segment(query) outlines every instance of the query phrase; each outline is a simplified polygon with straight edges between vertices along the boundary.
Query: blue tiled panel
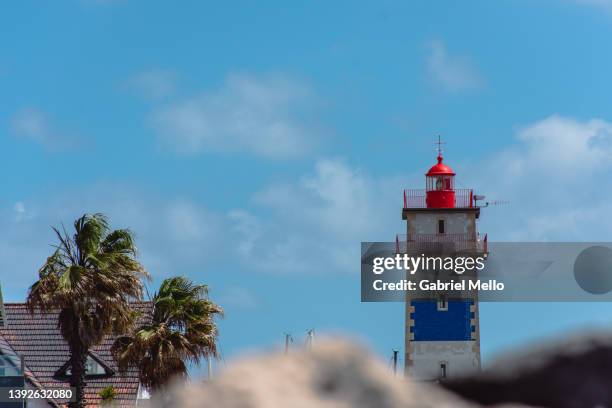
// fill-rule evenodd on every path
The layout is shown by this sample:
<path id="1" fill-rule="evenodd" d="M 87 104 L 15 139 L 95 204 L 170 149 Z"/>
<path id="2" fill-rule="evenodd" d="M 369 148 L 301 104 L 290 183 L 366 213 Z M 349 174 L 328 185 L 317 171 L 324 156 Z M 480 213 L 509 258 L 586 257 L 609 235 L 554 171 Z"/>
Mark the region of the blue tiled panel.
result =
<path id="1" fill-rule="evenodd" d="M 474 315 L 470 310 L 473 301 L 468 299 L 463 300 L 448 300 L 448 311 L 438 311 L 436 300 L 412 300 L 410 305 L 414 306 L 414 312 L 410 314 L 415 324 L 411 329 L 415 341 L 454 341 L 471 340 L 471 333 L 475 330 L 475 326 L 471 326 L 471 319 Z"/>

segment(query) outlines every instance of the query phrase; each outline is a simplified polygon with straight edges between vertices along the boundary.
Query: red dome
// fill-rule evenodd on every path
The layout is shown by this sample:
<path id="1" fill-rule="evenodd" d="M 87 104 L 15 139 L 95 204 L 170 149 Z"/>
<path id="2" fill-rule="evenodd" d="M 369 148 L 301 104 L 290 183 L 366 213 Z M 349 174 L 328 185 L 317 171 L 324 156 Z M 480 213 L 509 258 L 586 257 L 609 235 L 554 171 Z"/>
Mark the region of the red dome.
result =
<path id="1" fill-rule="evenodd" d="M 428 172 L 427 171 L 426 176 L 443 175 L 455 175 L 454 171 L 448 166 L 442 163 L 443 158 L 441 157 L 443 156 L 438 156 L 438 163 L 430 168 Z"/>

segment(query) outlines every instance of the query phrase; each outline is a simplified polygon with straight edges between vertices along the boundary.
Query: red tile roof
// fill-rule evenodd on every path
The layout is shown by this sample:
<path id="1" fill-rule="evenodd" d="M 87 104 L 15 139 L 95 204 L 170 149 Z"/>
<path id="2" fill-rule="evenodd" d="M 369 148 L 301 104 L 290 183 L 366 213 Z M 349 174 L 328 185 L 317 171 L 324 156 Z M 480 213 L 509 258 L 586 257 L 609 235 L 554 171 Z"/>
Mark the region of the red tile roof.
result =
<path id="1" fill-rule="evenodd" d="M 31 316 L 25 304 L 11 303 L 5 303 L 4 327 L 0 327 L 0 344 L 10 348 L 19 355 L 24 357 L 26 369 L 26 376 L 32 385 L 44 388 L 69 388 L 69 383 L 64 378 L 56 378 L 55 374 L 69 359 L 69 353 L 67 344 L 62 337 L 57 326 L 57 312 L 44 314 L 37 312 Z M 136 369 L 130 369 L 124 374 L 120 373 L 110 353 L 110 349 L 116 337 L 108 336 L 102 343 L 96 346 L 91 350 L 97 358 L 114 371 L 112 377 L 102 378 L 87 378 L 85 394 L 88 405 L 97 406 L 100 402 L 99 392 L 104 388 L 112 385 L 116 392 L 115 404 L 121 407 L 134 407 L 137 398 L 139 386 L 138 374 Z M 135 302 L 133 307 L 142 313 L 143 319 L 150 315 L 152 306 L 150 302 Z M 62 406 L 66 401 L 58 400 Z"/>

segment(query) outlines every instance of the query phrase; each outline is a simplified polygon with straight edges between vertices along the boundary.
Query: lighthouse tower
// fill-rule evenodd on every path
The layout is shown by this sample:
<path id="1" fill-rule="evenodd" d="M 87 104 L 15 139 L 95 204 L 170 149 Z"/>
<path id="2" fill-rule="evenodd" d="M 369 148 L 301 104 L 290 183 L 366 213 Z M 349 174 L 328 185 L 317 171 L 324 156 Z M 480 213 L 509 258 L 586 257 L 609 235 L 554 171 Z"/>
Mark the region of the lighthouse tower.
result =
<path id="1" fill-rule="evenodd" d="M 405 344 L 405 373 L 414 379 L 428 381 L 442 380 L 480 369 L 480 351 L 478 297 L 477 291 L 464 290 L 451 292 L 409 292 L 406 299 Z M 402 217 L 406 222 L 406 234 L 396 237 L 397 253 L 407 253 L 413 256 L 427 255 L 432 256 L 454 257 L 468 253 L 472 256 L 482 256 L 486 251 L 486 234 L 482 240 L 476 226 L 481 210 L 475 204 L 472 189 L 455 189 L 455 172 L 443 162 L 442 151 L 438 146 L 437 163 L 431 167 L 425 176 L 426 190 L 405 190 Z"/>

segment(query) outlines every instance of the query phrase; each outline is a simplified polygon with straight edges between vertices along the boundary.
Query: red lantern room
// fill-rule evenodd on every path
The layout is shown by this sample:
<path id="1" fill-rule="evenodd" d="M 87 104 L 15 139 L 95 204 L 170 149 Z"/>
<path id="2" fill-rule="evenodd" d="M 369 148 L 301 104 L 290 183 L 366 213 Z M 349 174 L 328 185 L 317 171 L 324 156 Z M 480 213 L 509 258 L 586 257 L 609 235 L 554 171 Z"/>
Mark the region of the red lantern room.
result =
<path id="1" fill-rule="evenodd" d="M 427 208 L 455 208 L 455 201 L 454 178 L 455 174 L 451 168 L 443 163 L 443 158 L 440 150 L 439 152 L 436 165 L 432 166 L 426 174 L 426 204 Z"/>

